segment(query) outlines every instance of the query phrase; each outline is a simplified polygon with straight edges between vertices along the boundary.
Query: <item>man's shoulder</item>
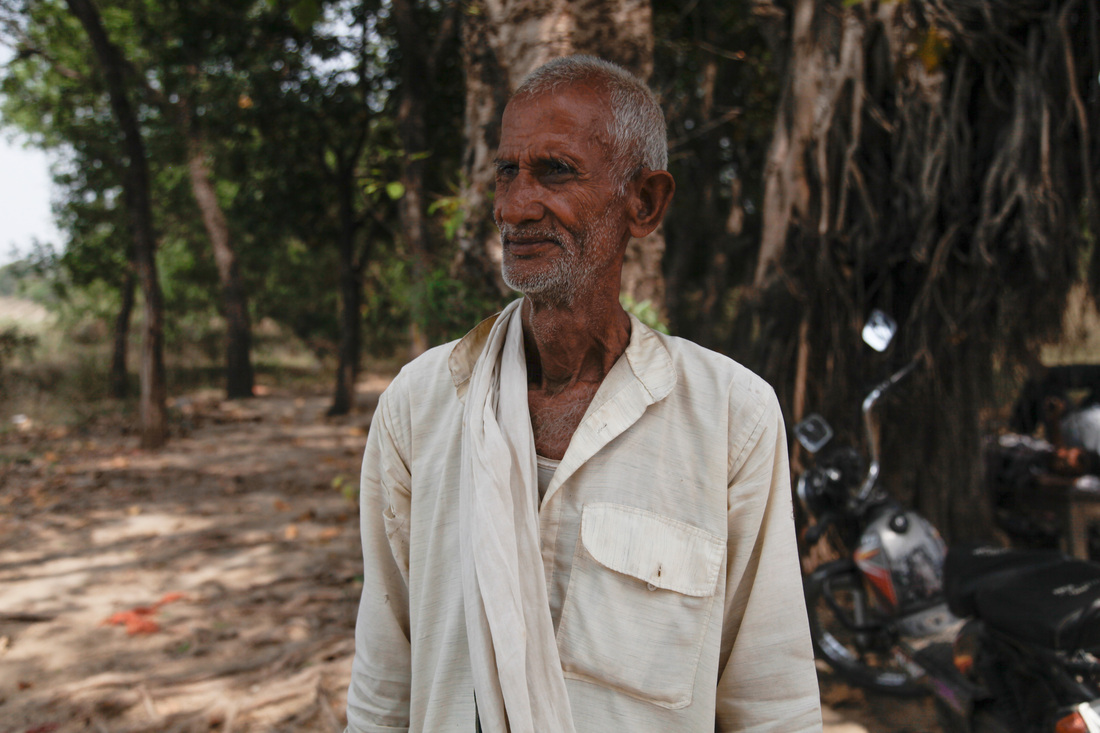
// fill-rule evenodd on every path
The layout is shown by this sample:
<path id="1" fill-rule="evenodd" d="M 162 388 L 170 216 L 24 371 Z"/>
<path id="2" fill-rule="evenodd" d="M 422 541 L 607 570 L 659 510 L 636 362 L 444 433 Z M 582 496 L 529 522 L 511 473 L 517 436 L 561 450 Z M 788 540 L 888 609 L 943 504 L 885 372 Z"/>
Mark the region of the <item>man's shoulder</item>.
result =
<path id="1" fill-rule="evenodd" d="M 447 360 L 456 342 L 451 342 L 430 349 L 404 365 L 383 392 L 379 400 L 379 408 L 394 425 L 404 424 L 413 419 L 414 415 L 425 409 L 436 409 L 456 392 L 448 368 Z"/>
<path id="2" fill-rule="evenodd" d="M 460 340 L 455 340 L 429 349 L 405 364 L 389 386 L 387 392 L 413 391 L 430 390 L 440 384 L 454 386 L 447 360 Z"/>
<path id="3" fill-rule="evenodd" d="M 689 388 L 697 389 L 708 384 L 714 389 L 730 393 L 730 398 L 769 402 L 775 399 L 774 390 L 768 382 L 744 365 L 727 355 L 715 351 L 684 338 L 658 333 L 657 335 L 668 351 L 678 374 L 678 383 Z"/>

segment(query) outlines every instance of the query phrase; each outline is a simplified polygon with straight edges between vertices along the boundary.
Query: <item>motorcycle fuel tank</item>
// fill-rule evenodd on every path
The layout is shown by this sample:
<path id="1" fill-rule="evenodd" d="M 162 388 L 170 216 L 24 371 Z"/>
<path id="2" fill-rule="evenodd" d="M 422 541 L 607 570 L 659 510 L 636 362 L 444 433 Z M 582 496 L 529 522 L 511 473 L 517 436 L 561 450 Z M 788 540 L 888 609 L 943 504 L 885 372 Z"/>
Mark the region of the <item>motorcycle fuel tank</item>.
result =
<path id="1" fill-rule="evenodd" d="M 853 558 L 870 586 L 889 611 L 896 614 L 905 614 L 942 600 L 943 570 L 946 546 L 933 525 L 914 511 L 891 509 L 882 513 L 871 522 L 861 536 Z"/>

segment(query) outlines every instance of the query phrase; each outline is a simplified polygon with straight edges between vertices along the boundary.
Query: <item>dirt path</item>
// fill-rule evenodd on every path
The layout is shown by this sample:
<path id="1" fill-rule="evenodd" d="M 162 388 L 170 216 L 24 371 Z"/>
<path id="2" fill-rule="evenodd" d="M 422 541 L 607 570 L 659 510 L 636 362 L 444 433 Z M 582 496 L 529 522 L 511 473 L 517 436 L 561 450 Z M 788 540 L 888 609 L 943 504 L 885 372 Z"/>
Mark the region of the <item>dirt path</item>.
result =
<path id="1" fill-rule="evenodd" d="M 360 413 L 349 418 L 325 418 L 325 396 L 272 393 L 249 401 L 223 402 L 213 393 L 196 394 L 175 402 L 176 434 L 166 450 L 154 453 L 137 450 L 137 440 L 107 419 L 80 433 L 24 424 L 29 430 L 0 434 L 0 733 L 154 733 L 211 731 L 332 733 L 342 730 L 360 572 L 355 502 L 351 498 L 372 406 L 386 380 L 375 376 L 361 385 Z M 827 733 L 916 733 L 935 730 L 927 704 L 871 699 L 861 693 L 823 677 Z"/>

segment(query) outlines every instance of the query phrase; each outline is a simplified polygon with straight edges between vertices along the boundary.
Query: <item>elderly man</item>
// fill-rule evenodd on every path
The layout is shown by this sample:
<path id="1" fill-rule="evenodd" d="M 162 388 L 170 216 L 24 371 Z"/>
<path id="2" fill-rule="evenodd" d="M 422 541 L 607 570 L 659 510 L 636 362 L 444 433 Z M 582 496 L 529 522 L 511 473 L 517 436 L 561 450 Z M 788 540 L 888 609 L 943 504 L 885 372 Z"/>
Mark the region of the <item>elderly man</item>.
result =
<path id="1" fill-rule="evenodd" d="M 820 707 L 795 545 L 783 421 L 773 392 L 763 381 L 726 357 L 646 327 L 619 307 L 620 272 L 628 240 L 654 231 L 673 197 L 662 114 L 649 88 L 621 68 L 587 56 L 553 60 L 530 75 L 506 106 L 498 151 L 494 216 L 501 232 L 504 280 L 524 296 L 456 342 L 433 349 L 405 367 L 379 402 L 367 443 L 361 485 L 364 584 L 348 704 L 349 730 L 486 733 L 775 731 L 785 733 L 821 729 Z"/>

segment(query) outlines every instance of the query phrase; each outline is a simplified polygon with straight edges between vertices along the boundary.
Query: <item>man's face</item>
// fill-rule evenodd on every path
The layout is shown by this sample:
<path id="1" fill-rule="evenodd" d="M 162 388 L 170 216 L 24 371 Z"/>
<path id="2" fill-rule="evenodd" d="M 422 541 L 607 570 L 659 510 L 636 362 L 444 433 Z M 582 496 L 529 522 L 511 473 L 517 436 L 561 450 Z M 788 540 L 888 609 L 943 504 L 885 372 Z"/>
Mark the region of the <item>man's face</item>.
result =
<path id="1" fill-rule="evenodd" d="M 504 112 L 497 164 L 494 218 L 501 232 L 504 280 L 511 288 L 544 300 L 569 304 L 578 296 L 602 287 L 613 288 L 617 295 L 623 245 L 628 238 L 625 197 L 618 194 L 612 177 L 607 122 L 611 111 L 592 87 L 580 82 L 539 96 L 514 98 Z"/>

